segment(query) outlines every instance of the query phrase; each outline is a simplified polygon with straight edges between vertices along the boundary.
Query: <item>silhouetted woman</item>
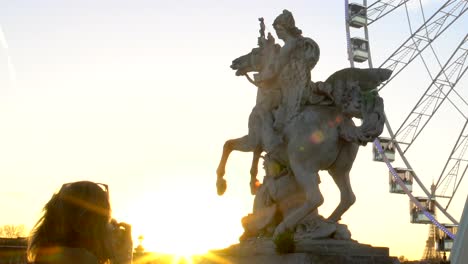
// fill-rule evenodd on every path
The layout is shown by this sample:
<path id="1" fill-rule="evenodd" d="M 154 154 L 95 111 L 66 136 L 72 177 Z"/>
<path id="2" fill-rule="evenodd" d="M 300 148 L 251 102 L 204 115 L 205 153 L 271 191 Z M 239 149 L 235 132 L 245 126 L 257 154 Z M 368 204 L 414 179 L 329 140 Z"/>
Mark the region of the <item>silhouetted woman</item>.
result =
<path id="1" fill-rule="evenodd" d="M 131 226 L 124 223 L 117 224 L 115 220 L 111 221 L 111 210 L 107 185 L 84 181 L 64 184 L 58 193 L 54 194 L 43 210 L 43 215 L 33 228 L 28 247 L 28 260 L 35 264 L 72 264 L 76 263 L 91 264 L 111 263 L 116 264 L 131 263 L 132 255 Z"/>

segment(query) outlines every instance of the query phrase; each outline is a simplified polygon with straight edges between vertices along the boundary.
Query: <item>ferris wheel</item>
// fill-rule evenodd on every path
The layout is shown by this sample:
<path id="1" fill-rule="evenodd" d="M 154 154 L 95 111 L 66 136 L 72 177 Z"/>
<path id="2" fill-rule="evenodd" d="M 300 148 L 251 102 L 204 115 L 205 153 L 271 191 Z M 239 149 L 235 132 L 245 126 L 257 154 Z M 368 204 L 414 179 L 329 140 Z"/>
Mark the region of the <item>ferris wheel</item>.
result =
<path id="1" fill-rule="evenodd" d="M 466 26 L 451 33 L 450 29 L 456 26 L 457 20 L 462 20 L 468 9 L 468 0 L 450 0 L 440 3 L 438 9 L 429 11 L 420 0 L 382 0 L 354 2 L 345 1 L 347 52 L 351 67 L 364 67 L 389 69 L 393 71 L 392 77 L 378 88 L 379 92 L 399 93 L 392 85 L 408 72 L 405 81 L 412 89 L 396 96 L 412 108 L 402 107 L 402 101 L 392 104 L 386 104 L 386 132 L 373 143 L 373 160 L 385 162 L 389 168 L 389 192 L 399 194 L 407 194 L 410 198 L 410 222 L 416 224 L 432 224 L 429 238 L 435 241 L 433 249 L 440 252 L 450 251 L 459 222 L 452 215 L 450 206 L 457 193 L 468 169 L 468 93 L 461 91 L 460 83 L 467 80 L 468 59 L 468 31 Z M 395 49 L 384 56 L 381 63 L 377 64 L 371 54 L 371 40 L 370 33 L 384 25 L 397 27 L 402 33 L 405 29 L 409 33 L 401 39 Z M 449 137 L 426 139 L 423 134 L 440 133 L 441 126 L 455 132 Z M 447 32 L 457 40 L 443 45 L 442 52 L 435 47 Z M 447 108 L 453 110 L 450 114 L 450 121 L 434 127 L 438 119 L 447 119 Z M 440 172 L 433 169 L 428 174 L 426 169 L 436 162 L 442 161 Z M 437 158 L 421 164 L 422 157 L 436 152 Z M 443 141 L 444 146 L 451 146 L 446 150 L 435 147 L 435 141 Z M 405 112 L 395 119 L 389 118 L 396 110 Z M 418 70 L 411 70 L 413 62 L 419 62 Z M 441 224 L 438 217 L 447 219 L 451 223 Z M 421 196 L 414 197 L 413 192 L 422 192 Z M 403 14 L 396 21 L 394 16 L 398 13 Z M 426 245 L 425 257 L 430 254 Z M 419 23 L 416 27 L 415 18 L 419 18 Z"/>

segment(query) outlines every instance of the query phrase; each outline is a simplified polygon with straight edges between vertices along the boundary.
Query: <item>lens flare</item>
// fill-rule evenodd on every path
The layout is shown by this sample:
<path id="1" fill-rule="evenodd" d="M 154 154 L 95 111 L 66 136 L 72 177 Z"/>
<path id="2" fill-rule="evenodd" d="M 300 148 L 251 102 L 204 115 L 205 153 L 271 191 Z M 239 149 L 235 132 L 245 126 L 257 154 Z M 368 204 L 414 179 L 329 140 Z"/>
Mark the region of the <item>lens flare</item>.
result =
<path id="1" fill-rule="evenodd" d="M 339 116 L 336 116 L 335 121 L 336 124 L 340 124 L 343 120 L 343 117 L 341 115 L 337 115 Z"/>
<path id="2" fill-rule="evenodd" d="M 313 132 L 310 137 L 310 141 L 315 144 L 317 144 L 321 143 L 324 139 L 324 134 L 321 130 L 317 130 Z"/>
<path id="3" fill-rule="evenodd" d="M 1 25 L 0 26 L 0 43 L 1 47 L 5 52 L 7 61 L 7 65 L 10 79 L 11 84 L 14 85 L 16 82 L 16 72 L 12 62 L 11 57 L 9 53 L 8 43 L 7 43 L 5 35 Z"/>

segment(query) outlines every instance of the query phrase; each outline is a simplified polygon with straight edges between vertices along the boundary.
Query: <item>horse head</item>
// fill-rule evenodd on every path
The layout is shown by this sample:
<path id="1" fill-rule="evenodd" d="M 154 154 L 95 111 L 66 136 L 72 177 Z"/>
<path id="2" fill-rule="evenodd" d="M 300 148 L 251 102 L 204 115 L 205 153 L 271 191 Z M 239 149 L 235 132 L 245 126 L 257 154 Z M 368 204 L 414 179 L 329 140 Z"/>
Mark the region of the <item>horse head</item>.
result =
<path id="1" fill-rule="evenodd" d="M 236 71 L 236 76 L 245 75 L 250 72 L 255 72 L 258 73 L 254 75 L 254 80 L 260 82 L 265 81 L 274 76 L 275 70 L 276 62 L 279 55 L 280 47 L 279 45 L 275 43 L 275 40 L 269 32 L 268 38 L 259 38 L 258 43 L 258 47 L 252 49 L 250 53 L 244 55 L 239 57 L 232 61 L 231 68 Z"/>
<path id="2" fill-rule="evenodd" d="M 236 76 L 239 76 L 244 75 L 250 72 L 257 71 L 262 66 L 260 58 L 262 57 L 262 51 L 260 47 L 257 47 L 252 49 L 250 53 L 241 56 L 233 60 L 231 65 L 231 69 L 236 70 Z"/>

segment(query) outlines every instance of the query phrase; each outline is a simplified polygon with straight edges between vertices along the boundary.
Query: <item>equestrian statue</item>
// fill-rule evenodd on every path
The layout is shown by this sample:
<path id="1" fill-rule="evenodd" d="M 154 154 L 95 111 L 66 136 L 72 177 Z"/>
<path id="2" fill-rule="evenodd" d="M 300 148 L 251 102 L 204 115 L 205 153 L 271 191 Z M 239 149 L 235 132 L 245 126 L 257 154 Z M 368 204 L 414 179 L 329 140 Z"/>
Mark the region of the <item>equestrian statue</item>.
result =
<path id="1" fill-rule="evenodd" d="M 234 60 L 231 67 L 238 76 L 246 76 L 249 81 L 257 87 L 257 99 L 248 120 L 248 134 L 242 137 L 226 141 L 217 171 L 217 191 L 220 196 L 225 192 L 227 186 L 224 177 L 226 164 L 230 153 L 234 151 L 253 152 L 250 187 L 251 191 L 255 196 L 252 213 L 241 219 L 245 230 L 240 240 L 261 237 L 275 237 L 286 232 L 292 233 L 295 238 L 307 237 L 313 239 L 325 238 L 350 239 L 351 234 L 345 225 L 338 223 L 344 213 L 352 206 L 356 199 L 350 184 L 350 172 L 360 146 L 372 141 L 382 133 L 385 120 L 383 100 L 378 94 L 376 88 L 383 82 L 390 78 L 392 71 L 385 69 L 368 69 L 348 68 L 337 71 L 323 82 L 312 82 L 311 71 L 318 62 L 320 55 L 319 47 L 315 41 L 302 35 L 302 31 L 296 25 L 291 11 L 285 10 L 274 21 L 273 26 L 279 39 L 284 42 L 283 46 L 277 44 L 275 38 L 269 33 L 265 36 L 264 19 L 260 18 L 260 35 L 257 46 L 249 53 Z M 319 171 L 327 171 L 338 187 L 341 195 L 340 202 L 331 215 L 325 218 L 318 214 L 317 208 L 324 202 L 319 186 L 320 180 Z M 265 173 L 262 185 L 257 179 L 259 158 L 263 158 Z M 359 126 L 354 123 L 353 118 L 362 120 Z"/>

